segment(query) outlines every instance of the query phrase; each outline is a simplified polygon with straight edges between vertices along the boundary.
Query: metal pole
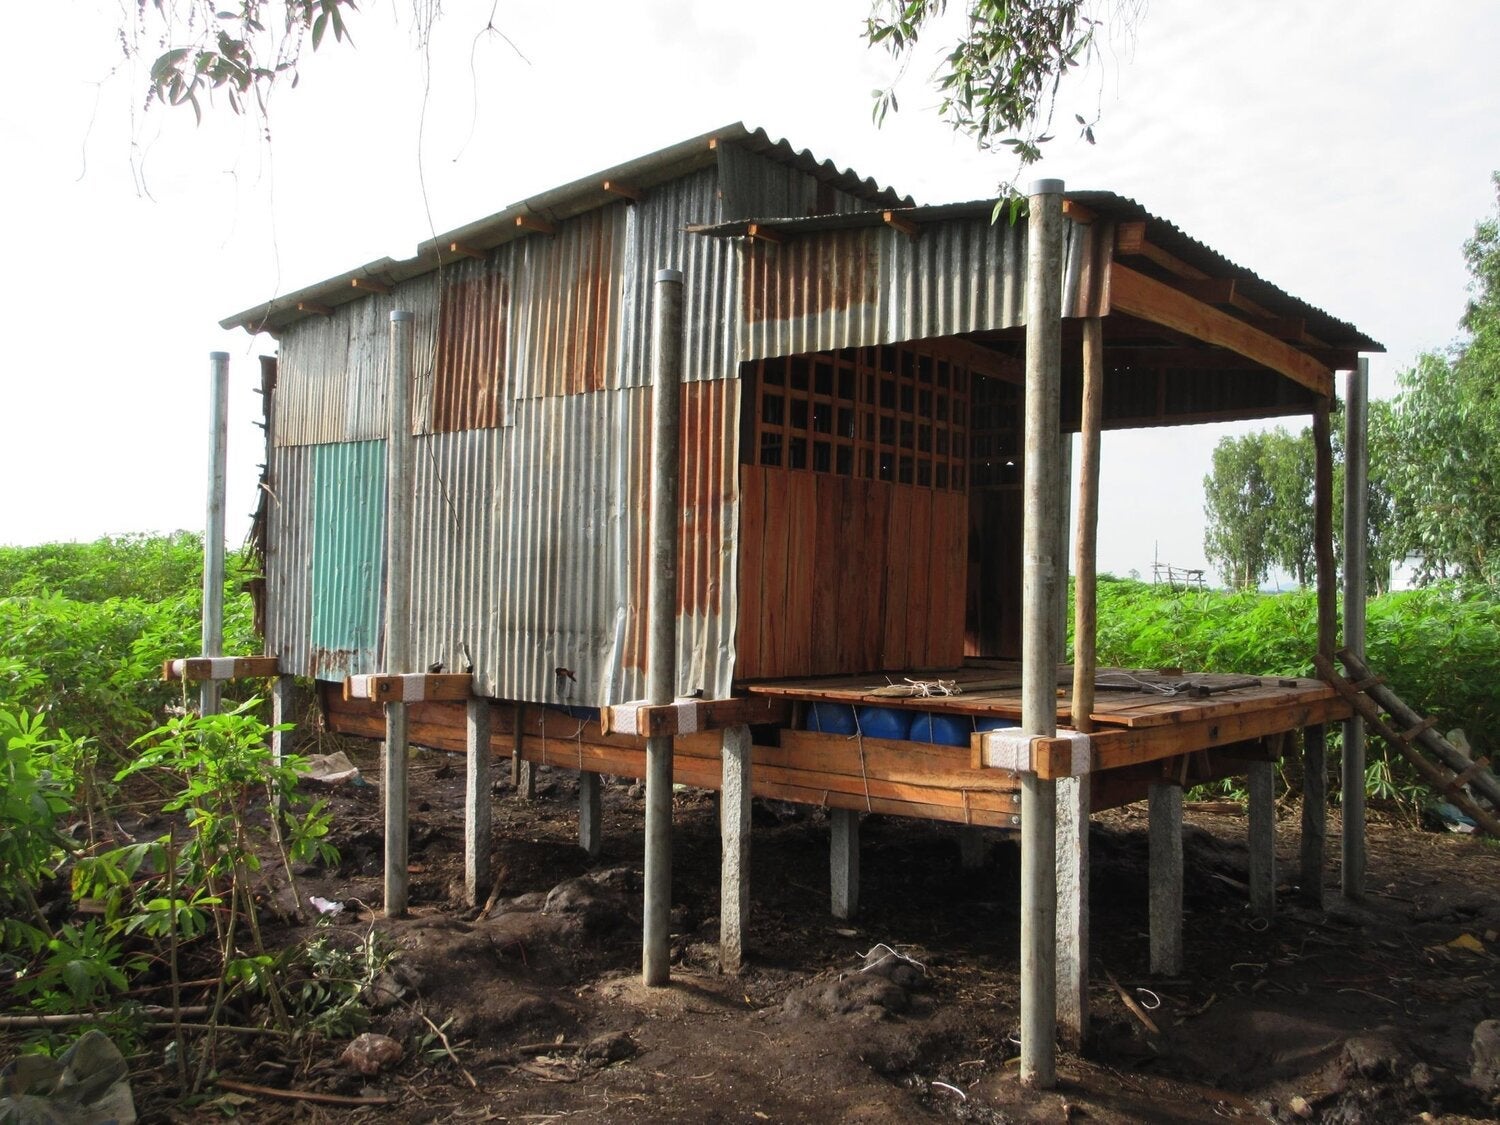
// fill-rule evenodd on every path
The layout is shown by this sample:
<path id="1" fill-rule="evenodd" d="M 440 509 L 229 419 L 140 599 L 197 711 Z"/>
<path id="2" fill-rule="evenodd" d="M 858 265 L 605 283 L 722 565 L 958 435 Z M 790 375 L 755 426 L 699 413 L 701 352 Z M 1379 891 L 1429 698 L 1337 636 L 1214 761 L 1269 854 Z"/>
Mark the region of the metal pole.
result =
<path id="1" fill-rule="evenodd" d="M 682 272 L 666 268 L 656 274 L 656 304 L 653 333 L 652 462 L 650 492 L 650 564 L 648 594 L 648 643 L 647 700 L 655 705 L 670 704 L 676 695 L 676 621 L 679 484 L 679 431 L 683 325 Z M 669 976 L 668 949 L 671 884 L 673 741 L 670 736 L 647 739 L 645 885 L 642 980 L 648 986 L 666 985 Z"/>
<path id="2" fill-rule="evenodd" d="M 390 313 L 386 503 L 386 605 L 384 669 L 388 674 L 410 674 L 410 609 L 413 448 L 410 435 L 411 351 L 412 311 L 397 310 Z M 383 759 L 385 833 L 384 910 L 388 917 L 404 915 L 408 904 L 408 714 L 405 702 L 386 703 L 386 736 Z"/>
<path id="3" fill-rule="evenodd" d="M 1345 566 L 1344 645 L 1357 656 L 1364 657 L 1367 589 L 1368 469 L 1368 360 L 1361 357 L 1346 379 L 1344 550 Z M 1343 723 L 1342 788 L 1341 885 L 1345 898 L 1356 901 L 1363 898 L 1366 863 L 1365 834 L 1365 780 L 1366 748 L 1363 718 L 1356 715 Z"/>
<path id="4" fill-rule="evenodd" d="M 226 352 L 211 352 L 209 479 L 203 549 L 204 555 L 202 605 L 202 656 L 223 656 L 225 503 L 226 487 L 228 384 L 229 356 Z M 207 715 L 218 713 L 222 683 L 209 678 L 200 684 L 200 714 Z"/>
<path id="5" fill-rule="evenodd" d="M 1027 241 L 1022 652 L 1022 732 L 1046 738 L 1056 734 L 1058 664 L 1061 651 L 1057 602 L 1061 568 L 1059 523 L 1064 517 L 1059 501 L 1062 230 L 1062 180 L 1040 180 L 1032 185 L 1029 201 Z M 1056 992 L 1056 784 L 1028 772 L 1022 774 L 1021 1009 L 1021 1078 L 1024 1084 L 1048 1089 L 1055 1084 Z"/>

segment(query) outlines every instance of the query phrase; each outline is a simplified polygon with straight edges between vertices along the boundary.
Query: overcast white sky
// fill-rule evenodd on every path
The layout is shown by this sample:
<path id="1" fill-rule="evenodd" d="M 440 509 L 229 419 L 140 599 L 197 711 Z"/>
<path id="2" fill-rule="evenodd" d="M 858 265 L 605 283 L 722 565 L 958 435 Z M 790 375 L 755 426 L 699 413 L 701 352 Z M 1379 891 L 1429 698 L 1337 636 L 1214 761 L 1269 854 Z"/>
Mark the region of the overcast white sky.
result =
<path id="1" fill-rule="evenodd" d="M 0 74 L 0 150 L 7 154 L 4 298 L 8 344 L 0 360 L 0 542 L 23 543 L 202 525 L 208 351 L 232 353 L 230 536 L 237 540 L 249 521 L 261 448 L 256 358 L 275 343 L 217 329 L 221 317 L 380 256 L 408 257 L 419 241 L 533 193 L 738 119 L 929 202 L 986 197 L 1012 170 L 1004 157 L 979 154 L 937 121 L 920 66 L 903 81 L 902 111 L 877 131 L 870 122 L 870 91 L 891 76 L 889 62 L 859 39 L 865 0 L 723 4 L 669 0 L 495 6 L 495 20 L 529 62 L 495 37 L 475 37 L 490 15 L 491 0 L 446 0 L 427 81 L 410 25 L 411 0 L 367 0 L 353 26 L 357 50 L 325 50 L 306 67 L 301 86 L 276 93 L 266 143 L 258 123 L 218 112 L 196 128 L 190 112 L 141 110 L 142 82 L 120 66 L 116 22 L 133 0 L 56 0 L 11 6 Z M 1112 42 L 1106 66 L 1075 82 L 1058 121 L 1102 110 L 1096 148 L 1061 138 L 1038 174 L 1128 195 L 1282 288 L 1356 324 L 1391 349 L 1372 361 L 1376 394 L 1392 394 L 1395 373 L 1420 351 L 1452 340 L 1466 291 L 1460 244 L 1494 202 L 1488 175 L 1500 165 L 1500 108 L 1492 63 L 1500 54 L 1500 6 L 1456 0 L 1281 4 L 1156 0 L 1133 41 Z M 1223 426 L 1107 435 L 1099 565 L 1114 572 L 1149 571 L 1154 551 L 1177 565 L 1202 566 L 1201 479 Z"/>

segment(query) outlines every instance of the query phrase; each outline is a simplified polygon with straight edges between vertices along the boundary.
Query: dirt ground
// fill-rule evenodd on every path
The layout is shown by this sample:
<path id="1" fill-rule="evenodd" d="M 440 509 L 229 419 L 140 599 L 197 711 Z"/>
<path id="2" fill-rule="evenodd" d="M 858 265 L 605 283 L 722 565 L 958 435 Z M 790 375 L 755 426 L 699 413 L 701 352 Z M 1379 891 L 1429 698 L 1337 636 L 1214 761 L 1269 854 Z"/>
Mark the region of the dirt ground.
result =
<path id="1" fill-rule="evenodd" d="M 756 804 L 747 968 L 736 978 L 717 971 L 718 833 L 714 794 L 680 790 L 675 807 L 672 985 L 649 991 L 639 983 L 643 800 L 639 785 L 606 782 L 604 854 L 592 863 L 576 845 L 576 775 L 541 770 L 537 800 L 520 801 L 505 778 L 494 791 L 496 902 L 483 917 L 462 905 L 463 759 L 423 750 L 412 762 L 412 916 L 393 923 L 380 919 L 382 826 L 378 787 L 346 784 L 332 790 L 341 865 L 303 873 L 301 892 L 348 904 L 334 931 L 351 943 L 375 924 L 400 948 L 374 1028 L 406 1044 L 405 1060 L 373 1078 L 339 1065 L 339 1042 L 294 1074 L 257 1039 L 225 1073 L 260 1085 L 395 1099 L 391 1106 L 351 1109 L 249 1097 L 238 1108 L 251 1121 L 776 1122 L 1202 1122 L 1217 1119 L 1341 1122 L 1495 1120 L 1495 1105 L 1468 1083 L 1474 1026 L 1500 1015 L 1500 848 L 1471 837 L 1436 834 L 1376 816 L 1370 836 L 1369 902 L 1314 913 L 1295 906 L 1297 809 L 1281 809 L 1279 916 L 1266 927 L 1245 908 L 1245 815 L 1219 804 L 1186 814 L 1186 974 L 1170 980 L 1148 975 L 1146 814 L 1141 806 L 1096 817 L 1092 837 L 1092 1039 L 1083 1055 L 1062 1054 L 1056 1090 L 1028 1093 L 1017 1083 L 1019 854 L 1015 844 L 997 838 L 982 869 L 963 870 L 954 828 L 872 815 L 862 822 L 861 913 L 849 924 L 828 915 L 828 824 L 822 812 Z M 147 1119 L 201 1120 L 158 1101 L 144 1088 L 137 1095 Z M 375 746 L 351 741 L 349 751 L 368 779 L 379 781 Z M 1154 1021 L 1153 1032 L 1125 1007 L 1111 974 Z M 1337 819 L 1330 825 L 1330 904 L 1336 904 Z M 443 1027 L 453 1056 L 429 1033 Z"/>

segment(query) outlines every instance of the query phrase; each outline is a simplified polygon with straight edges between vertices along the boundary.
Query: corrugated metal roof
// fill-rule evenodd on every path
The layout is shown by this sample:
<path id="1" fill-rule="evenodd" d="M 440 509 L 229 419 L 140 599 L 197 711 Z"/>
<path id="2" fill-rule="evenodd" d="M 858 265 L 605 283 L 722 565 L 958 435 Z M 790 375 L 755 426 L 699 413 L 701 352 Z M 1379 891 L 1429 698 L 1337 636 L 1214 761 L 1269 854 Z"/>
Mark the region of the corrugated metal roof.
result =
<path id="1" fill-rule="evenodd" d="M 521 216 L 556 223 L 619 201 L 621 196 L 602 187 L 606 181 L 640 192 L 719 162 L 721 146 L 732 145 L 809 175 L 834 191 L 876 207 L 912 206 L 911 198 L 813 156 L 808 150 L 796 150 L 785 140 L 771 138 L 764 130 L 735 123 L 588 176 L 513 204 L 494 214 L 457 228 L 419 245 L 415 257 L 403 260 L 384 257 L 225 318 L 221 327 L 274 332 L 313 313 L 299 309 L 299 305 L 335 307 L 368 295 L 351 285 L 357 278 L 391 286 L 434 271 L 460 259 L 448 250 L 453 243 L 484 252 L 529 233 L 515 224 Z"/>
<path id="2" fill-rule="evenodd" d="M 1107 221 L 1147 223 L 1147 241 L 1213 278 L 1235 278 L 1244 294 L 1277 316 L 1305 319 L 1308 332 L 1333 346 L 1382 353 L 1385 348 L 1348 322 L 1288 293 L 1187 234 L 1170 221 L 1153 214 L 1135 200 L 1105 191 L 1068 191 L 1065 199 L 1085 206 Z M 885 212 L 922 225 L 980 219 L 989 220 L 1002 200 L 986 199 L 930 206 L 885 208 L 832 215 L 747 216 L 715 224 L 690 228 L 692 234 L 721 238 L 746 236 L 752 225 L 792 236 L 816 232 L 848 231 L 886 225 Z"/>

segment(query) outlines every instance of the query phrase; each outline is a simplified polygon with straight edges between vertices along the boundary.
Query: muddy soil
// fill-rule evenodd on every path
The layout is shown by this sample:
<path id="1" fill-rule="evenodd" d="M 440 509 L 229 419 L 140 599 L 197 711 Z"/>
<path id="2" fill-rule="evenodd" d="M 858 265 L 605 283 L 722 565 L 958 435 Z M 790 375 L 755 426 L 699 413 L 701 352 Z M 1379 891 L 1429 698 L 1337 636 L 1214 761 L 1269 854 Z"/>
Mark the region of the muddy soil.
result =
<path id="1" fill-rule="evenodd" d="M 372 1026 L 406 1045 L 405 1061 L 371 1078 L 338 1063 L 341 1041 L 291 1073 L 257 1040 L 224 1073 L 264 1085 L 395 1099 L 388 1107 L 351 1109 L 249 1096 L 237 1108 L 242 1120 L 677 1122 L 1111 1122 L 1495 1120 L 1495 1093 L 1470 1082 L 1475 1026 L 1500 1014 L 1500 849 L 1471 837 L 1435 834 L 1379 816 L 1371 828 L 1369 901 L 1359 908 L 1337 905 L 1337 817 L 1330 828 L 1330 909 L 1316 913 L 1296 906 L 1297 809 L 1281 810 L 1279 916 L 1267 927 L 1247 914 L 1244 812 L 1225 802 L 1187 811 L 1186 973 L 1167 980 L 1148 975 L 1146 813 L 1135 807 L 1096 818 L 1092 836 L 1092 1037 L 1083 1055 L 1063 1054 L 1055 1091 L 1025 1092 L 1017 1082 L 1019 861 L 1016 845 L 996 838 L 981 869 L 964 870 L 954 828 L 872 815 L 862 822 L 861 913 L 847 924 L 828 915 L 828 823 L 822 812 L 756 803 L 747 966 L 738 978 L 717 971 L 719 844 L 714 794 L 683 790 L 676 795 L 671 987 L 647 990 L 639 983 L 643 797 L 638 784 L 606 782 L 604 854 L 591 862 L 576 845 L 576 775 L 543 769 L 535 801 L 520 800 L 504 779 L 494 791 L 494 868 L 499 874 L 490 909 L 481 915 L 462 904 L 463 759 L 421 751 L 412 759 L 411 917 L 381 920 L 381 813 L 378 787 L 346 784 L 332 790 L 340 866 L 303 872 L 301 893 L 347 904 L 333 931 L 351 942 L 375 925 L 401 950 Z M 368 780 L 379 782 L 375 747 L 354 740 L 346 746 Z M 142 1108 L 157 1118 L 197 1119 L 142 1092 Z M 1121 1001 L 1123 991 L 1145 1011 L 1152 1030 Z M 443 1028 L 451 1056 L 430 1030 Z M 288 924 L 284 942 L 307 931 Z"/>

